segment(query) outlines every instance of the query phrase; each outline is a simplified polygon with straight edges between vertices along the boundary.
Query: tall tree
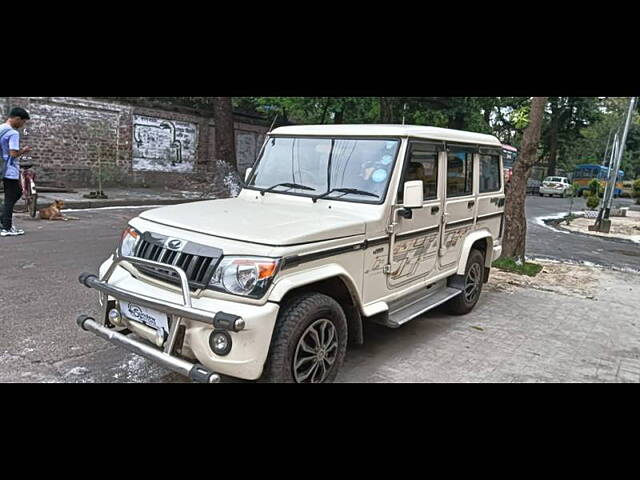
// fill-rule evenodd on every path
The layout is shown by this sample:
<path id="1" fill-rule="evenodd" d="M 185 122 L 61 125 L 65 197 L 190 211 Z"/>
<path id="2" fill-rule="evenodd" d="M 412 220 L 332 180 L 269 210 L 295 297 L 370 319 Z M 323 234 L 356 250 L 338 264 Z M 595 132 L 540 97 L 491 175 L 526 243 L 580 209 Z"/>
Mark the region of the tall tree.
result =
<path id="1" fill-rule="evenodd" d="M 214 97 L 214 103 L 215 144 L 215 150 L 216 160 L 222 160 L 231 166 L 237 172 L 237 165 L 235 143 L 235 135 L 233 113 L 232 101 L 231 97 Z"/>
<path id="2" fill-rule="evenodd" d="M 506 193 L 505 216 L 505 230 L 503 240 L 503 256 L 519 258 L 524 262 L 527 229 L 525 211 L 526 190 L 528 177 L 531 169 L 538 159 L 538 148 L 541 135 L 544 113 L 548 97 L 533 97 L 530 110 L 528 126 L 525 130 L 519 160 L 514 164 L 510 187 Z"/>
<path id="3" fill-rule="evenodd" d="M 389 124 L 393 123 L 393 101 L 392 97 L 379 97 L 379 108 L 380 114 L 379 119 L 379 123 L 385 124 Z"/>

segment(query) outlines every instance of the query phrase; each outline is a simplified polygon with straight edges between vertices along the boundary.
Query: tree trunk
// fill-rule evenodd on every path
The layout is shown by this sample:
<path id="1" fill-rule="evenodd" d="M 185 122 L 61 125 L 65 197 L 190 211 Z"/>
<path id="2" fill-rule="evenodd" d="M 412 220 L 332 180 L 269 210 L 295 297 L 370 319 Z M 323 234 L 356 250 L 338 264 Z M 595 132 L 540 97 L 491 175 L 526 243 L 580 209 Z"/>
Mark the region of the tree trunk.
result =
<path id="1" fill-rule="evenodd" d="M 560 119 L 561 110 L 552 107 L 552 115 L 549 133 L 549 155 L 547 176 L 556 176 L 558 148 L 558 139 Z"/>
<path id="2" fill-rule="evenodd" d="M 524 263 L 527 227 L 525 211 L 526 189 L 530 170 L 537 160 L 537 152 L 541 134 L 544 112 L 548 97 L 533 97 L 529 119 L 529 124 L 524 133 L 520 158 L 514 165 L 510 187 L 506 193 L 505 216 L 505 229 L 503 241 L 503 255 L 507 257 L 520 258 Z"/>
<path id="3" fill-rule="evenodd" d="M 384 124 L 388 124 L 393 123 L 393 115 L 392 102 L 389 97 L 379 97 L 380 103 L 380 123 Z"/>
<path id="4" fill-rule="evenodd" d="M 334 124 L 343 124 L 344 122 L 344 110 L 334 111 Z"/>
<path id="5" fill-rule="evenodd" d="M 323 110 L 320 123 L 323 124 L 325 124 L 326 116 L 327 114 L 330 101 L 329 97 L 326 97 L 325 102 L 323 109 Z"/>
<path id="6" fill-rule="evenodd" d="M 237 172 L 237 166 L 235 146 L 235 138 L 233 112 L 231 97 L 214 97 L 214 112 L 215 134 L 215 159 L 223 161 L 227 163 Z"/>
<path id="7" fill-rule="evenodd" d="M 465 117 L 464 113 L 460 112 L 456 112 L 458 113 L 455 113 L 454 117 L 449 119 L 448 124 L 448 128 L 453 129 L 460 130 L 464 130 L 465 128 Z"/>

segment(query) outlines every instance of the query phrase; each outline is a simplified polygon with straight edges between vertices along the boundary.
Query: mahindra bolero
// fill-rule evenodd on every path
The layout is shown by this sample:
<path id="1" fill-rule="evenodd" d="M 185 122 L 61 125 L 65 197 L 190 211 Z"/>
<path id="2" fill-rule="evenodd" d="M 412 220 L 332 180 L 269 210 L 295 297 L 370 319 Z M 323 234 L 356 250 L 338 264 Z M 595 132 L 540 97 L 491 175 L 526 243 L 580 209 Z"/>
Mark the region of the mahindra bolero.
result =
<path id="1" fill-rule="evenodd" d="M 253 167 L 247 171 L 240 195 L 235 198 L 204 201 L 149 210 L 131 220 L 112 256 L 100 267 L 98 275 L 83 273 L 79 282 L 97 291 L 102 312 L 98 319 L 83 314 L 76 319 L 81 328 L 198 382 L 217 383 L 222 376 L 274 382 L 321 383 L 335 380 L 350 344 L 363 344 L 363 324 L 370 321 L 395 329 L 441 304 L 455 315 L 469 313 L 477 303 L 493 261 L 500 257 L 504 220 L 504 193 L 501 143 L 494 136 L 432 127 L 389 125 L 284 126 L 270 132 Z"/>

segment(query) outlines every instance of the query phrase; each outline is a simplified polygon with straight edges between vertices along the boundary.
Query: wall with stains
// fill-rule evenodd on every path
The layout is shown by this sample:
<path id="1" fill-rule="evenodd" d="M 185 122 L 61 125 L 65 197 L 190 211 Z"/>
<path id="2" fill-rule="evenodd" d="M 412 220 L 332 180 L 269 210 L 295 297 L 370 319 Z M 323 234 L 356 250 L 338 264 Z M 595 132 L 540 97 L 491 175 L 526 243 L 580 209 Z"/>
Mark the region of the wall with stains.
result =
<path id="1" fill-rule="evenodd" d="M 184 188 L 204 175 L 215 176 L 218 164 L 215 160 L 215 125 L 212 118 L 194 113 L 187 113 L 79 97 L 0 97 L 0 111 L 5 117 L 10 107 L 21 106 L 30 111 L 31 119 L 22 133 L 22 145 L 33 146 L 29 157 L 37 165 L 36 170 L 42 181 L 62 183 L 68 186 L 92 188 L 97 185 L 98 172 L 102 175 L 104 184 L 129 186 L 154 185 Z M 241 174 L 252 165 L 260 149 L 268 127 L 260 121 L 238 119 L 235 124 L 238 167 Z"/>

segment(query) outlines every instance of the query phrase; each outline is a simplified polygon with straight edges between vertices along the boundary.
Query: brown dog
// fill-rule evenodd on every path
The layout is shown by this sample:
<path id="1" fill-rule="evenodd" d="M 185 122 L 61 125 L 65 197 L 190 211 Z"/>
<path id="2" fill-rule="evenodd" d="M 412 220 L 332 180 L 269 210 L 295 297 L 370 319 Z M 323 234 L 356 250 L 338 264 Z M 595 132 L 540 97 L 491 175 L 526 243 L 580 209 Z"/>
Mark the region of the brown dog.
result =
<path id="1" fill-rule="evenodd" d="M 60 211 L 64 205 L 64 202 L 60 200 L 56 200 L 53 204 L 46 208 L 39 210 L 40 219 L 47 220 L 62 220 L 66 221 L 69 219 L 63 215 Z"/>

